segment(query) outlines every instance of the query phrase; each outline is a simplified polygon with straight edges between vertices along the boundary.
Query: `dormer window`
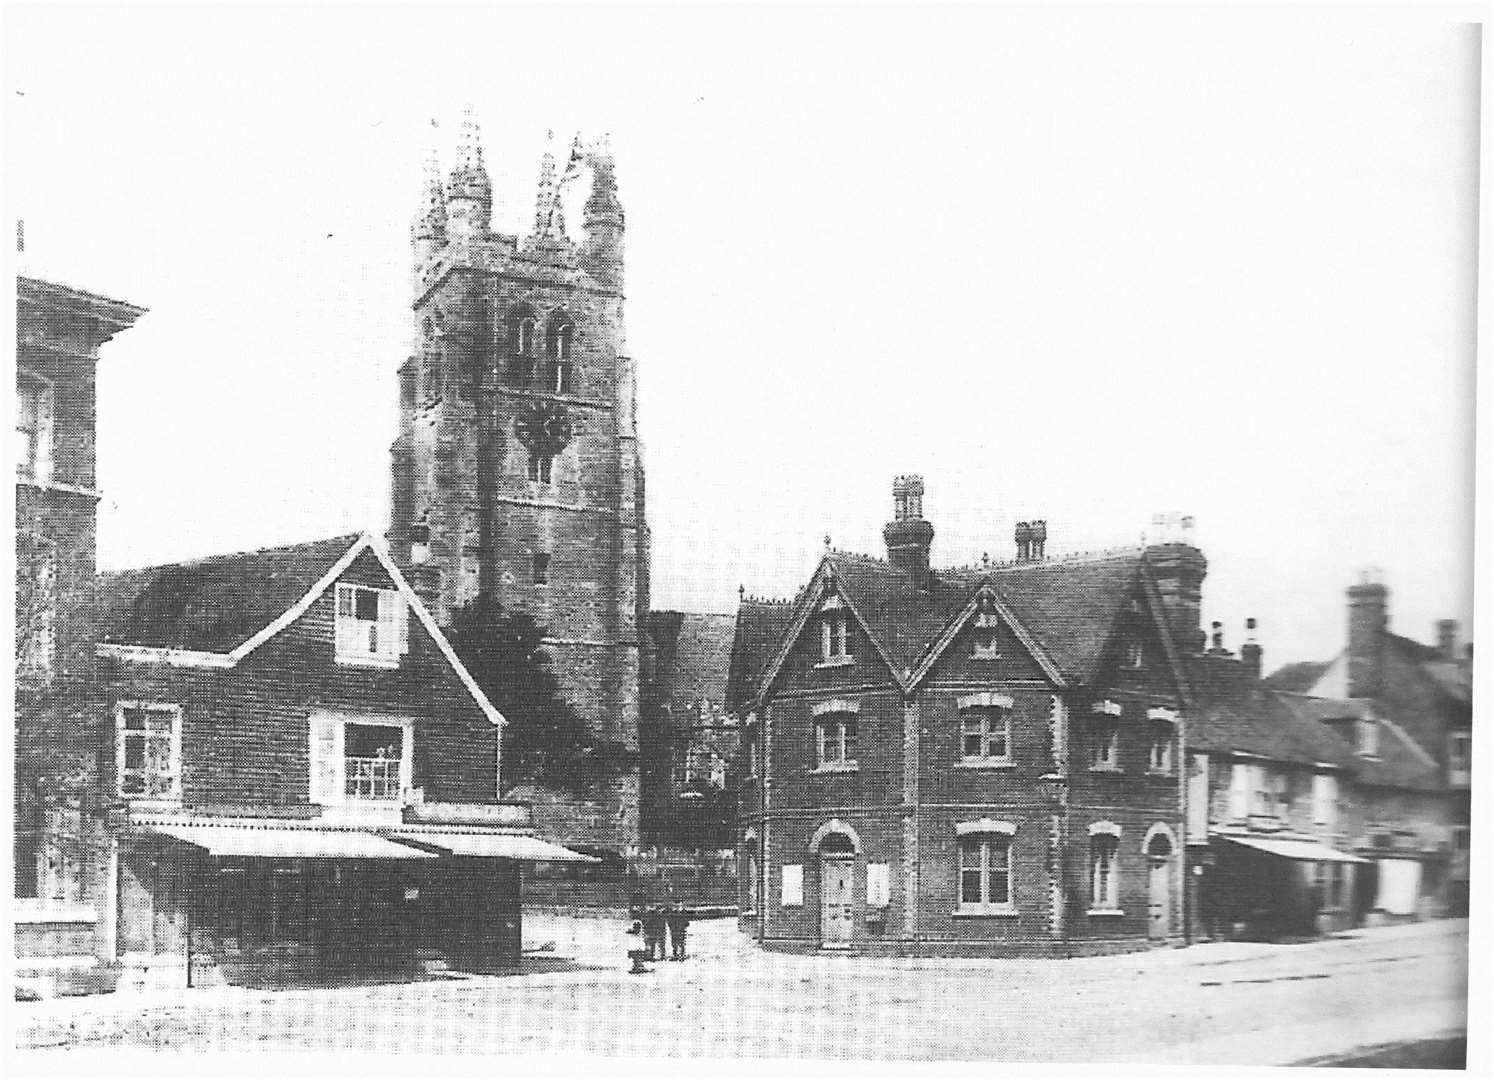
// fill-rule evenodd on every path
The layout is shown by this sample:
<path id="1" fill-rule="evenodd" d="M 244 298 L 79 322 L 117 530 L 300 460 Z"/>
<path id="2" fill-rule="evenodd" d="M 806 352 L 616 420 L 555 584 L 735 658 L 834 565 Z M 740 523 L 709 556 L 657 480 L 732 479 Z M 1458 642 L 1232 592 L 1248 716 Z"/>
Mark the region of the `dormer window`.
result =
<path id="1" fill-rule="evenodd" d="M 338 663 L 380 666 L 395 666 L 398 662 L 404 602 L 396 590 L 339 583 L 336 589 L 335 642 Z"/>
<path id="2" fill-rule="evenodd" d="M 1371 717 L 1359 720 L 1356 725 L 1356 734 L 1357 746 L 1356 751 L 1359 756 L 1372 758 L 1378 756 L 1379 736 L 1378 721 Z"/>

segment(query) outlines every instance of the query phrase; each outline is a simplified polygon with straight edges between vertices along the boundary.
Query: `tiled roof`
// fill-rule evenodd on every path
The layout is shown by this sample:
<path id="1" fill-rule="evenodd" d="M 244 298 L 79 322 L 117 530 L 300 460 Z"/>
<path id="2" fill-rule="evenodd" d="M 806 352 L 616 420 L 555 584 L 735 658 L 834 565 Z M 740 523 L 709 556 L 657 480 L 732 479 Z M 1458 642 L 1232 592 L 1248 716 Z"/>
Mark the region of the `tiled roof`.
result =
<path id="1" fill-rule="evenodd" d="M 1206 751 L 1249 753 L 1274 760 L 1309 764 L 1323 762 L 1345 766 L 1353 760 L 1352 750 L 1343 740 L 1307 712 L 1298 713 L 1259 680 L 1252 678 L 1242 664 L 1233 658 L 1201 656 L 1187 660 L 1190 683 L 1195 695 L 1187 730 L 1188 748 Z"/>
<path id="2" fill-rule="evenodd" d="M 922 588 L 905 571 L 883 560 L 834 550 L 827 557 L 851 605 L 867 623 L 868 630 L 902 669 L 912 670 L 954 616 L 964 608 L 979 587 L 988 582 L 1066 676 L 1082 682 L 1092 677 L 1124 601 L 1136 586 L 1144 557 L 1140 549 L 1101 556 L 993 566 L 987 568 L 935 570 Z"/>
<path id="3" fill-rule="evenodd" d="M 99 575 L 98 583 L 100 612 L 99 635 L 101 642 L 209 652 L 228 652 L 267 626 L 297 603 L 359 539 L 358 533 L 305 543 Z"/>
<path id="4" fill-rule="evenodd" d="M 793 602 L 746 598 L 741 601 L 736 618 L 725 697 L 728 709 L 741 709 L 755 696 L 759 677 L 773 656 L 793 617 Z"/>
<path id="5" fill-rule="evenodd" d="M 659 699 L 682 706 L 703 700 L 720 705 L 724 701 L 737 618 L 730 615 L 665 612 L 650 612 L 649 626 L 659 658 L 657 673 Z"/>
<path id="6" fill-rule="evenodd" d="M 1395 721 L 1386 719 L 1377 742 L 1377 756 L 1371 759 L 1353 754 L 1345 741 L 1332 735 L 1348 753 L 1348 763 L 1358 779 L 1368 784 L 1436 791 L 1443 787 L 1439 769 Z M 1374 704 L 1366 699 L 1317 698 L 1302 694 L 1278 691 L 1271 694 L 1301 723 L 1323 727 L 1324 722 L 1348 718 L 1361 719 L 1375 715 Z"/>
<path id="7" fill-rule="evenodd" d="M 1295 692 L 1306 692 L 1317 683 L 1329 666 L 1329 662 L 1297 662 L 1285 665 L 1264 679 L 1265 685 L 1273 689 Z"/>

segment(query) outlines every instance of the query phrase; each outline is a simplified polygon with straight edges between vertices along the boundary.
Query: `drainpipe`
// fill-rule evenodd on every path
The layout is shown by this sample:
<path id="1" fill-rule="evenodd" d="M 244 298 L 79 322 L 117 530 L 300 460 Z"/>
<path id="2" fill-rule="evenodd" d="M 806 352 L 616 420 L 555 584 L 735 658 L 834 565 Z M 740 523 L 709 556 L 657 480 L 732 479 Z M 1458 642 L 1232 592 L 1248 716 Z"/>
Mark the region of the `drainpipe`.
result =
<path id="1" fill-rule="evenodd" d="M 1178 800 L 1180 811 L 1180 836 L 1178 846 L 1180 850 L 1175 855 L 1179 863 L 1180 895 L 1179 908 L 1182 920 L 1184 946 L 1192 946 L 1190 897 L 1192 892 L 1193 868 L 1189 864 L 1189 807 L 1188 798 L 1189 776 L 1189 759 L 1187 755 L 1186 724 L 1186 711 L 1180 710 L 1177 722 L 1177 735 L 1178 751 L 1177 762 L 1178 784 Z"/>

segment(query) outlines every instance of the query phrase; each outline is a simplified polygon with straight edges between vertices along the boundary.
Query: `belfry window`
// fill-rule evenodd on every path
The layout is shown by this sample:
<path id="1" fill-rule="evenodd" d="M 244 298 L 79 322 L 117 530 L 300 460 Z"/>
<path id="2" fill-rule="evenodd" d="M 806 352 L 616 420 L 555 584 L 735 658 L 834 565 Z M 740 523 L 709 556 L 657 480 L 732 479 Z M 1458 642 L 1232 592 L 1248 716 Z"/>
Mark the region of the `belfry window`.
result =
<path id="1" fill-rule="evenodd" d="M 526 356 L 533 355 L 535 349 L 537 321 L 530 317 L 525 317 L 518 322 L 515 338 L 515 350 L 518 354 Z"/>
<path id="2" fill-rule="evenodd" d="M 533 482 L 548 484 L 552 483 L 553 455 L 542 453 L 538 451 L 531 451 L 528 466 L 528 479 Z"/>

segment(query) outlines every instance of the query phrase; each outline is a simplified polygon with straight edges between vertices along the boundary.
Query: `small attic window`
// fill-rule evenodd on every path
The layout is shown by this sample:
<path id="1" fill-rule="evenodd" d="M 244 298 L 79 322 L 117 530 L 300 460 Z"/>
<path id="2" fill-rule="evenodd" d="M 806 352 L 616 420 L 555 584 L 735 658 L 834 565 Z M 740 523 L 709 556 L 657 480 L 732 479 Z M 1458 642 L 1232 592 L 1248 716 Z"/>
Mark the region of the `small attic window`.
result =
<path id="1" fill-rule="evenodd" d="M 1142 644 L 1139 640 L 1132 639 L 1125 643 L 1123 654 L 1123 664 L 1126 668 L 1135 670 L 1144 667 L 1144 650 Z"/>
<path id="2" fill-rule="evenodd" d="M 1372 758 L 1378 756 L 1379 740 L 1378 721 L 1371 717 L 1357 721 L 1356 726 L 1356 751 L 1359 756 Z"/>

